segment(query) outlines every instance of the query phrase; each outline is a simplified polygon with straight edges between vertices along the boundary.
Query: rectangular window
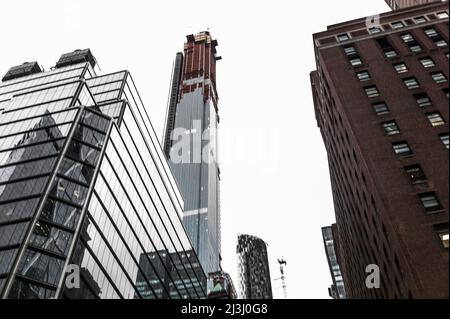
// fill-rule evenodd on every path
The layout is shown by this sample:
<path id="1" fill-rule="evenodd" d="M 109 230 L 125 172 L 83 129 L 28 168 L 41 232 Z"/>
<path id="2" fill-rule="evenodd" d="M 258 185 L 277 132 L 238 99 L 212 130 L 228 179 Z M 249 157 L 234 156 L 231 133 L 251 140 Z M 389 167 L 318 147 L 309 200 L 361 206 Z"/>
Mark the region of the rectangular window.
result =
<path id="1" fill-rule="evenodd" d="M 411 90 L 419 87 L 419 84 L 416 78 L 413 77 L 404 79 L 403 80 L 407 88 Z"/>
<path id="2" fill-rule="evenodd" d="M 399 127 L 398 126 L 395 121 L 390 121 L 382 123 L 383 128 L 386 135 L 395 135 L 400 133 Z"/>
<path id="3" fill-rule="evenodd" d="M 437 47 L 443 47 L 447 46 L 447 43 L 439 33 L 433 28 L 428 28 L 424 30 L 425 34 L 434 42 Z"/>
<path id="4" fill-rule="evenodd" d="M 356 73 L 358 78 L 361 82 L 364 81 L 370 80 L 371 79 L 370 75 L 368 71 L 361 71 Z"/>
<path id="5" fill-rule="evenodd" d="M 345 46 L 344 51 L 347 56 L 350 56 L 356 54 L 356 51 L 354 47 L 352 46 L 348 47 L 346 47 Z"/>
<path id="6" fill-rule="evenodd" d="M 419 195 L 421 201 L 423 206 L 427 213 L 434 213 L 442 210 L 443 208 L 435 192 L 432 192 L 428 193 L 424 193 Z"/>
<path id="7" fill-rule="evenodd" d="M 380 95 L 378 90 L 376 86 L 368 86 L 370 87 L 365 87 L 364 89 L 368 97 L 371 98 L 378 97 Z"/>
<path id="8" fill-rule="evenodd" d="M 435 66 L 435 62 L 429 57 L 425 57 L 425 58 L 420 59 L 420 61 L 423 66 L 423 67 L 428 68 L 433 67 Z"/>
<path id="9" fill-rule="evenodd" d="M 413 154 L 411 149 L 406 141 L 404 141 L 395 143 L 392 144 L 395 154 L 399 156 L 406 156 L 411 155 Z"/>
<path id="10" fill-rule="evenodd" d="M 419 16 L 421 17 L 415 17 L 414 19 L 414 23 L 417 24 L 425 23 L 427 21 L 424 16 Z"/>
<path id="11" fill-rule="evenodd" d="M 389 58 L 393 58 L 398 56 L 397 52 L 396 51 L 389 42 L 386 38 L 378 38 L 377 41 L 381 47 L 384 53 L 385 57 Z"/>
<path id="12" fill-rule="evenodd" d="M 399 74 L 408 72 L 408 69 L 405 63 L 396 63 L 398 64 L 394 64 L 394 67 L 397 73 Z"/>
<path id="13" fill-rule="evenodd" d="M 442 39 L 440 40 L 435 41 L 436 46 L 439 47 L 446 47 L 448 45 L 446 41 Z"/>
<path id="14" fill-rule="evenodd" d="M 412 184 L 424 182 L 427 180 L 426 176 L 423 171 L 420 165 L 412 165 L 404 168 L 406 173 L 409 177 Z"/>
<path id="15" fill-rule="evenodd" d="M 351 65 L 355 67 L 358 66 L 362 65 L 362 61 L 356 50 L 354 46 L 349 46 L 344 48 L 344 51 L 348 58 Z"/>
<path id="16" fill-rule="evenodd" d="M 351 59 L 350 62 L 352 66 L 358 66 L 362 65 L 362 62 L 360 58 L 353 58 L 355 59 Z"/>
<path id="17" fill-rule="evenodd" d="M 372 34 L 376 34 L 382 32 L 382 29 L 379 27 L 372 27 L 368 29 L 369 33 Z"/>
<path id="18" fill-rule="evenodd" d="M 422 51 L 422 47 L 420 45 L 415 39 L 411 33 L 408 33 L 401 35 L 401 37 L 403 41 L 409 48 L 411 52 L 417 53 Z"/>
<path id="19" fill-rule="evenodd" d="M 434 226 L 434 228 L 440 239 L 443 247 L 445 248 L 449 248 L 449 224 L 447 223 L 442 223 L 444 224 L 439 224 Z"/>
<path id="20" fill-rule="evenodd" d="M 440 137 L 441 140 L 447 150 L 449 149 L 449 133 L 443 133 L 445 134 L 441 134 Z"/>
<path id="21" fill-rule="evenodd" d="M 447 78 L 445 76 L 442 72 L 433 72 L 435 73 L 431 73 L 431 75 L 434 81 L 439 84 L 442 83 L 447 82 Z"/>
<path id="22" fill-rule="evenodd" d="M 377 115 L 382 115 L 387 114 L 389 113 L 389 109 L 386 103 L 383 102 L 374 104 L 373 105 L 374 110 Z"/>
<path id="23" fill-rule="evenodd" d="M 343 42 L 349 40 L 350 38 L 348 34 L 349 33 L 342 33 L 344 34 L 339 34 L 337 37 L 337 38 L 339 42 Z"/>
<path id="24" fill-rule="evenodd" d="M 413 36 L 409 33 L 408 33 L 401 35 L 402 40 L 406 43 L 414 41 L 414 40 Z"/>
<path id="25" fill-rule="evenodd" d="M 429 29 L 425 29 L 424 31 L 427 36 L 431 38 L 434 37 L 438 36 L 438 35 L 437 31 L 433 28 L 427 28 Z"/>
<path id="26" fill-rule="evenodd" d="M 445 88 L 442 90 L 446 97 L 449 98 L 449 89 L 447 88 Z"/>
<path id="27" fill-rule="evenodd" d="M 403 22 L 402 21 L 399 21 L 391 23 L 392 28 L 395 29 L 399 29 L 404 27 L 405 26 Z"/>
<path id="28" fill-rule="evenodd" d="M 426 93 L 415 94 L 414 96 L 419 107 L 422 107 L 431 106 L 432 104 L 431 100 Z"/>
<path id="29" fill-rule="evenodd" d="M 394 50 L 389 50 L 385 51 L 385 56 L 388 58 L 393 58 L 398 56 L 396 51 Z"/>
<path id="30" fill-rule="evenodd" d="M 449 17 L 448 13 L 444 11 L 445 12 L 439 12 L 435 15 L 440 19 L 445 19 Z"/>
<path id="31" fill-rule="evenodd" d="M 445 124 L 445 122 L 439 112 L 434 112 L 426 114 L 430 122 L 433 127 L 440 126 Z"/>

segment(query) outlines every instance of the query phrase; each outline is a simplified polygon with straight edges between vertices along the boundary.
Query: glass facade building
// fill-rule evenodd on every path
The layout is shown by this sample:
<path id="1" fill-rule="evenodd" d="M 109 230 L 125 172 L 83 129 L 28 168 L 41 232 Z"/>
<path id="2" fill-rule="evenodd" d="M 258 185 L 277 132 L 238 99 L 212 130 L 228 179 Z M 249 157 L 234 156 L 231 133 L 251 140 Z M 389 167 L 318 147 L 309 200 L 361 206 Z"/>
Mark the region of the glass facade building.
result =
<path id="1" fill-rule="evenodd" d="M 332 233 L 336 233 L 337 229 L 336 224 L 331 225 L 333 226 L 322 227 L 322 232 L 326 254 L 332 278 L 333 283 L 329 290 L 329 295 L 334 299 L 345 299 L 345 288 L 343 279 L 337 257 L 336 250 L 337 252 L 335 238 L 336 236 Z"/>
<path id="2" fill-rule="evenodd" d="M 207 289 L 208 293 L 207 294 L 208 299 L 237 299 L 237 293 L 230 275 L 228 273 L 221 271 L 216 272 L 208 274 Z"/>
<path id="3" fill-rule="evenodd" d="M 163 148 L 185 201 L 183 221 L 187 232 L 199 257 L 202 266 L 206 273 L 210 273 L 220 271 L 221 254 L 220 195 L 220 173 L 217 155 L 217 128 L 219 123 L 218 106 L 218 98 L 216 88 L 216 61 L 220 59 L 216 54 L 217 41 L 212 38 L 208 31 L 193 35 L 188 35 L 184 48 L 184 53 L 178 53 L 174 63 L 170 95 L 163 141 Z M 189 148 L 180 149 L 182 153 L 188 156 L 181 161 L 174 160 L 180 156 L 180 150 L 177 145 L 183 145 L 184 139 L 189 139 Z"/>
<path id="4" fill-rule="evenodd" d="M 273 299 L 267 248 L 267 244 L 261 239 L 254 236 L 242 234 L 238 236 L 237 252 L 238 256 L 238 275 L 239 299 Z"/>
<path id="5" fill-rule="evenodd" d="M 89 50 L 78 50 L 62 56 L 54 68 L 46 72 L 31 66 L 11 69 L 0 84 L 0 298 L 206 298 L 206 292 L 201 284 L 206 282 L 205 273 L 197 267 L 198 260 L 182 224 L 183 201 L 165 158 L 148 115 L 129 72 L 124 71 L 98 76 L 94 70 L 96 62 Z M 79 287 L 66 286 L 66 277 L 71 269 L 78 269 L 80 280 Z"/>

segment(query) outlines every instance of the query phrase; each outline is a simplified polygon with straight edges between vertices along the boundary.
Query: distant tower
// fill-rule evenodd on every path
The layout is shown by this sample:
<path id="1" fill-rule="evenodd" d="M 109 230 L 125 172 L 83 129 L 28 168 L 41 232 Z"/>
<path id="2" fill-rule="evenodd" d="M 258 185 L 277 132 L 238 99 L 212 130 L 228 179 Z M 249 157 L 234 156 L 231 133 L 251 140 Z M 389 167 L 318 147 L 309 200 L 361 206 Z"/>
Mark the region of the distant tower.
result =
<path id="1" fill-rule="evenodd" d="M 238 238 L 237 252 L 238 256 L 239 295 L 240 299 L 273 299 L 267 251 L 267 244 L 261 239 L 257 237 L 249 235 L 239 235 Z"/>
<path id="2" fill-rule="evenodd" d="M 218 107 L 218 97 L 216 89 L 216 61 L 222 58 L 216 56 L 217 41 L 213 39 L 208 30 L 194 35 L 188 35 L 183 53 L 177 53 L 173 69 L 170 95 L 163 141 L 163 148 L 183 197 L 185 204 L 183 222 L 199 258 L 202 266 L 206 273 L 216 272 L 220 270 L 220 256 L 221 244 L 219 194 L 219 176 L 220 172 L 217 160 L 217 137 L 215 133 L 219 124 Z M 176 161 L 180 155 L 177 146 L 185 138 L 190 138 L 188 160 Z"/>

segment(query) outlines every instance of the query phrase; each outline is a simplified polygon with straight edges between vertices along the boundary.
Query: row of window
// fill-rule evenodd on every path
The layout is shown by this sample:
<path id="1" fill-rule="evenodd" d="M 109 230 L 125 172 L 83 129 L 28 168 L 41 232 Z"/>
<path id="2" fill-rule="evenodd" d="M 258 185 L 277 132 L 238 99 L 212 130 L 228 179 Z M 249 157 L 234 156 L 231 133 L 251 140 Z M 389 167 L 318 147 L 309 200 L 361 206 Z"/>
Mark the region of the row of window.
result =
<path id="1" fill-rule="evenodd" d="M 393 149 L 396 155 L 400 157 L 404 157 L 408 156 L 413 155 L 413 152 L 409 145 L 406 141 L 399 141 L 401 142 L 396 142 L 392 144 Z M 439 135 L 441 141 L 447 150 L 448 148 L 449 150 L 449 133 L 444 133 Z"/>
<path id="2" fill-rule="evenodd" d="M 426 69 L 435 67 L 436 65 L 435 61 L 430 57 L 428 56 L 426 57 L 420 58 L 419 61 L 422 65 Z M 409 69 L 407 65 L 403 62 L 399 62 L 392 65 L 397 73 L 400 74 L 409 72 Z M 442 81 L 437 83 L 441 83 L 446 81 L 446 80 L 444 75 L 444 78 L 439 79 L 435 79 L 435 81 L 439 80 Z M 447 59 L 449 56 L 448 52 L 446 53 Z"/>
<path id="3" fill-rule="evenodd" d="M 409 77 L 403 79 L 405 86 L 410 90 L 417 89 L 421 86 L 418 81 L 415 77 Z M 447 82 L 447 78 L 442 71 L 437 71 L 430 74 L 435 83 L 439 84 Z M 375 85 L 371 85 L 363 88 L 369 98 L 372 98 L 380 96 L 379 91 Z M 370 79 L 370 75 L 367 71 L 357 72 L 358 79 L 361 81 L 365 81 Z"/>
<path id="4" fill-rule="evenodd" d="M 386 58 L 394 58 L 399 56 L 397 51 L 390 43 L 386 37 L 376 39 L 384 54 Z M 418 53 L 423 51 L 422 45 L 416 40 L 411 33 L 406 33 L 401 35 L 403 42 L 409 47 L 410 51 L 414 53 Z M 361 58 L 357 52 L 354 46 L 344 46 L 344 51 L 349 60 L 350 64 L 354 67 L 362 66 L 363 62 Z M 434 42 L 437 47 L 446 47 L 448 44 L 438 32 L 433 28 L 429 28 L 424 30 L 425 34 Z M 434 62 L 428 57 L 429 61 L 424 59 L 423 63 L 425 67 L 429 67 L 434 66 Z"/>
<path id="5" fill-rule="evenodd" d="M 386 135 L 395 135 L 400 133 L 400 129 L 395 120 L 390 120 L 392 121 L 387 121 L 382 123 L 382 126 Z M 439 112 L 430 112 L 432 113 L 427 113 L 426 115 L 430 123 L 433 127 L 440 126 L 445 124 L 445 122 L 443 118 Z M 443 141 L 444 145 L 448 148 L 448 140 Z M 448 139 L 448 134 L 447 137 Z"/>
<path id="6" fill-rule="evenodd" d="M 417 93 L 419 94 L 414 94 L 413 96 L 416 101 L 417 105 L 422 108 L 425 107 L 433 105 L 431 100 L 426 93 Z M 385 102 L 379 102 L 377 103 L 372 104 L 374 110 L 376 114 L 380 116 L 391 113 L 389 108 Z M 443 91 L 446 95 L 448 98 L 448 89 L 444 89 Z"/>
<path id="7" fill-rule="evenodd" d="M 347 33 L 342 33 L 337 35 L 336 37 L 339 43 L 340 42 L 344 42 L 350 40 L 351 38 L 350 34 L 346 32 Z M 397 30 L 406 27 L 406 24 L 402 21 L 396 21 L 391 23 L 390 22 L 390 27 Z M 425 23 L 429 20 L 424 16 L 416 16 L 418 17 L 414 17 L 412 21 L 413 21 L 415 25 Z M 374 26 L 375 27 L 370 27 L 367 29 L 370 34 L 375 34 L 380 33 L 384 31 L 382 27 Z M 449 16 L 447 12 L 443 11 L 441 12 L 436 13 L 437 18 L 442 19 L 447 19 Z"/>

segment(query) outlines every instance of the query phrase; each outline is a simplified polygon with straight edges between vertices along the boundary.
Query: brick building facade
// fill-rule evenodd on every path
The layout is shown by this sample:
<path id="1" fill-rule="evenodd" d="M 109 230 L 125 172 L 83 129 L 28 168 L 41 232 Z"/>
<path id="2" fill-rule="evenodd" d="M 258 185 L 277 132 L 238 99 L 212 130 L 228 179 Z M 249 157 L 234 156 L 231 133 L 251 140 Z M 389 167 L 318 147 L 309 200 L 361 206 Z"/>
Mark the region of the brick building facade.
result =
<path id="1" fill-rule="evenodd" d="M 348 298 L 448 298 L 449 267 L 448 260 L 448 193 L 448 122 L 449 118 L 448 95 L 448 5 L 437 2 L 381 14 L 381 25 L 368 27 L 364 18 L 329 26 L 327 30 L 313 35 L 318 70 L 311 73 L 312 88 L 317 122 L 327 150 L 339 240 L 338 254 Z M 367 274 L 365 270 L 368 264 L 377 264 L 380 270 L 381 288 L 369 290 L 365 284 Z"/>

